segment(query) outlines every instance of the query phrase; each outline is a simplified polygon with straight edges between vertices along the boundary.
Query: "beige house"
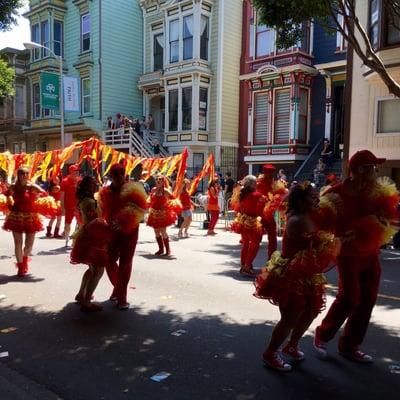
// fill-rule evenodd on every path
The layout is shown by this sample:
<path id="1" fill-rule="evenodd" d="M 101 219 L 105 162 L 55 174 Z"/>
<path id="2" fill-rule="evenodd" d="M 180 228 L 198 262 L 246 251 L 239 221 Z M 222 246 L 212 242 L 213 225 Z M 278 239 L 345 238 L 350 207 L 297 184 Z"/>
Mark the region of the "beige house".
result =
<path id="1" fill-rule="evenodd" d="M 215 152 L 216 165 L 224 172 L 230 170 L 234 172 L 237 165 L 239 111 L 239 82 L 241 46 L 242 0 L 139 0 L 143 10 L 144 22 L 144 73 L 141 77 L 138 84 L 144 95 L 144 115 L 153 115 L 153 131 L 163 134 L 163 143 L 170 153 L 180 153 L 186 146 L 189 151 L 188 166 L 195 174 L 202 165 L 210 152 Z"/>
<path id="2" fill-rule="evenodd" d="M 352 96 L 350 130 L 348 147 L 350 156 L 358 150 L 368 149 L 380 157 L 384 157 L 388 160 L 380 169 L 380 173 L 391 177 L 400 187 L 400 99 L 391 95 L 379 76 L 364 65 L 354 52 L 352 72 Z M 362 24 L 370 34 L 370 41 L 392 76 L 400 83 L 400 31 L 397 24 L 393 25 L 388 21 L 382 9 L 382 0 L 361 0 L 357 4 L 357 14 Z"/>

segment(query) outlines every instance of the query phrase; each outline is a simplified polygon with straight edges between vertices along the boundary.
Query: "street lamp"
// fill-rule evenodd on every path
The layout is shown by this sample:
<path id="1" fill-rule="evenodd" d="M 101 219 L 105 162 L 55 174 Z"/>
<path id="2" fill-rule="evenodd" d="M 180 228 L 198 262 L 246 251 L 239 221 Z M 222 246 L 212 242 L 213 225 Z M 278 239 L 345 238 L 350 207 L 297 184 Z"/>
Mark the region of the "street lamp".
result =
<path id="1" fill-rule="evenodd" d="M 40 44 L 33 42 L 27 42 L 23 43 L 24 47 L 29 50 L 40 49 L 44 49 L 51 53 L 59 62 L 59 73 L 60 77 L 59 86 L 60 107 L 61 125 L 61 148 L 64 149 L 65 145 L 64 122 L 64 104 L 63 81 L 63 64 L 62 55 L 58 56 L 49 48 Z"/>

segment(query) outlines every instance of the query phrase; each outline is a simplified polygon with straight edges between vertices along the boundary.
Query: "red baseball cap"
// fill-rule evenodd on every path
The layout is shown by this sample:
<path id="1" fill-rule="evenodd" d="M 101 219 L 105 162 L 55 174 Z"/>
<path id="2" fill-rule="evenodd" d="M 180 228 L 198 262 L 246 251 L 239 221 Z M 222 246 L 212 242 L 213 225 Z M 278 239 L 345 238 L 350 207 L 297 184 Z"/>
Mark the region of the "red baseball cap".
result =
<path id="1" fill-rule="evenodd" d="M 354 172 L 355 171 L 360 167 L 364 166 L 365 165 L 375 165 L 384 163 L 387 160 L 384 158 L 377 158 L 371 151 L 367 150 L 362 150 L 358 151 L 350 158 L 349 163 L 349 167 L 350 171 Z"/>
<path id="2" fill-rule="evenodd" d="M 110 169 L 110 175 L 112 176 L 121 172 L 122 170 L 125 175 L 125 168 L 122 164 L 116 163 L 117 164 L 113 164 Z"/>
<path id="3" fill-rule="evenodd" d="M 262 169 L 264 170 L 262 171 L 276 171 L 276 168 L 271 164 L 267 164 L 263 165 Z"/>
<path id="4" fill-rule="evenodd" d="M 69 173 L 78 172 L 80 170 L 79 165 L 74 164 L 74 165 L 69 166 L 69 170 L 68 168 Z"/>

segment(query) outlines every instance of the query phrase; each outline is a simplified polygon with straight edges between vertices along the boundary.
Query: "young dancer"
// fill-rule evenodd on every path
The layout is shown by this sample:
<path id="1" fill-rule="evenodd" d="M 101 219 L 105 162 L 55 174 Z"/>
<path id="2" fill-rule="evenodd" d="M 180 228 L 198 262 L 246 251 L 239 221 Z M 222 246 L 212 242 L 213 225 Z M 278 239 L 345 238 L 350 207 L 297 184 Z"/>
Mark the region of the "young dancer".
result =
<path id="1" fill-rule="evenodd" d="M 182 211 L 181 215 L 183 219 L 183 221 L 180 227 L 178 234 L 179 238 L 185 237 L 189 237 L 188 229 L 189 229 L 192 219 L 192 210 L 195 205 L 193 201 L 191 200 L 189 192 L 191 184 L 190 179 L 185 179 L 183 187 L 179 198 L 182 205 Z"/>
<path id="2" fill-rule="evenodd" d="M 59 211 L 55 217 L 50 218 L 47 228 L 46 237 L 62 238 L 59 232 L 61 224 L 62 218 L 61 206 Z M 52 196 L 57 203 L 59 203 L 61 199 L 61 190 L 58 177 L 56 177 L 50 182 L 48 191 L 50 196 Z M 52 232 L 52 227 L 55 221 L 56 223 L 53 236 Z"/>
<path id="3" fill-rule="evenodd" d="M 208 213 L 209 211 L 210 218 L 208 230 L 207 235 L 215 235 L 216 233 L 214 229 L 218 221 L 220 210 L 219 203 L 218 198 L 219 200 L 219 196 L 220 188 L 219 179 L 213 179 L 209 184 L 207 194 L 208 199 L 207 208 Z"/>

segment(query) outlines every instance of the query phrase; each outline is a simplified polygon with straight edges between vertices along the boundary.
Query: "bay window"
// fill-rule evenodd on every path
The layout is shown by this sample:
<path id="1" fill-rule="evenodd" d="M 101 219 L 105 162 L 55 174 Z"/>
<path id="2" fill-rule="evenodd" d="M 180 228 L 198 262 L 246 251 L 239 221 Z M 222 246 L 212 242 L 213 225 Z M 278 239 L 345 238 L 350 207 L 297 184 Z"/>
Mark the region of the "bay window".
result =
<path id="1" fill-rule="evenodd" d="M 179 20 L 177 19 L 169 22 L 169 43 L 170 61 L 171 63 L 180 61 L 179 60 Z"/>
<path id="2" fill-rule="evenodd" d="M 190 15 L 183 18 L 183 36 L 182 34 L 183 40 L 183 59 L 185 60 L 193 58 L 193 15 Z"/>
<path id="3" fill-rule="evenodd" d="M 32 42 L 40 44 L 40 39 L 39 24 L 33 24 L 31 28 L 31 40 Z M 36 60 L 40 58 L 40 48 L 34 48 L 32 51 L 32 60 Z"/>
<path id="4" fill-rule="evenodd" d="M 192 87 L 186 87 L 182 88 L 182 130 L 190 130 L 192 127 Z"/>
<path id="5" fill-rule="evenodd" d="M 274 29 L 270 28 L 265 25 L 258 25 L 256 35 L 256 57 L 267 56 L 274 52 L 275 44 L 275 34 Z"/>
<path id="6" fill-rule="evenodd" d="M 42 21 L 41 24 L 41 45 L 45 47 L 49 48 L 50 44 L 50 38 L 49 25 L 48 21 Z M 47 57 L 48 55 L 48 50 L 44 48 L 41 49 L 42 54 L 42 58 Z"/>
<path id="7" fill-rule="evenodd" d="M 206 15 L 201 15 L 201 19 L 200 46 L 200 58 L 204 60 L 208 61 L 208 57 L 209 37 L 209 19 Z"/>
<path id="8" fill-rule="evenodd" d="M 63 55 L 63 23 L 60 21 L 55 20 L 53 26 L 53 33 L 54 31 L 53 38 L 53 50 L 56 55 L 61 56 Z"/>
<path id="9" fill-rule="evenodd" d="M 169 102 L 168 106 L 169 110 L 168 109 L 169 115 L 169 131 L 177 131 L 178 129 L 178 91 L 179 90 L 175 89 L 169 91 L 169 99 L 168 97 Z"/>
<path id="10" fill-rule="evenodd" d="M 199 92 L 199 130 L 207 130 L 207 121 L 208 101 L 208 89 L 204 87 L 200 87 Z"/>

